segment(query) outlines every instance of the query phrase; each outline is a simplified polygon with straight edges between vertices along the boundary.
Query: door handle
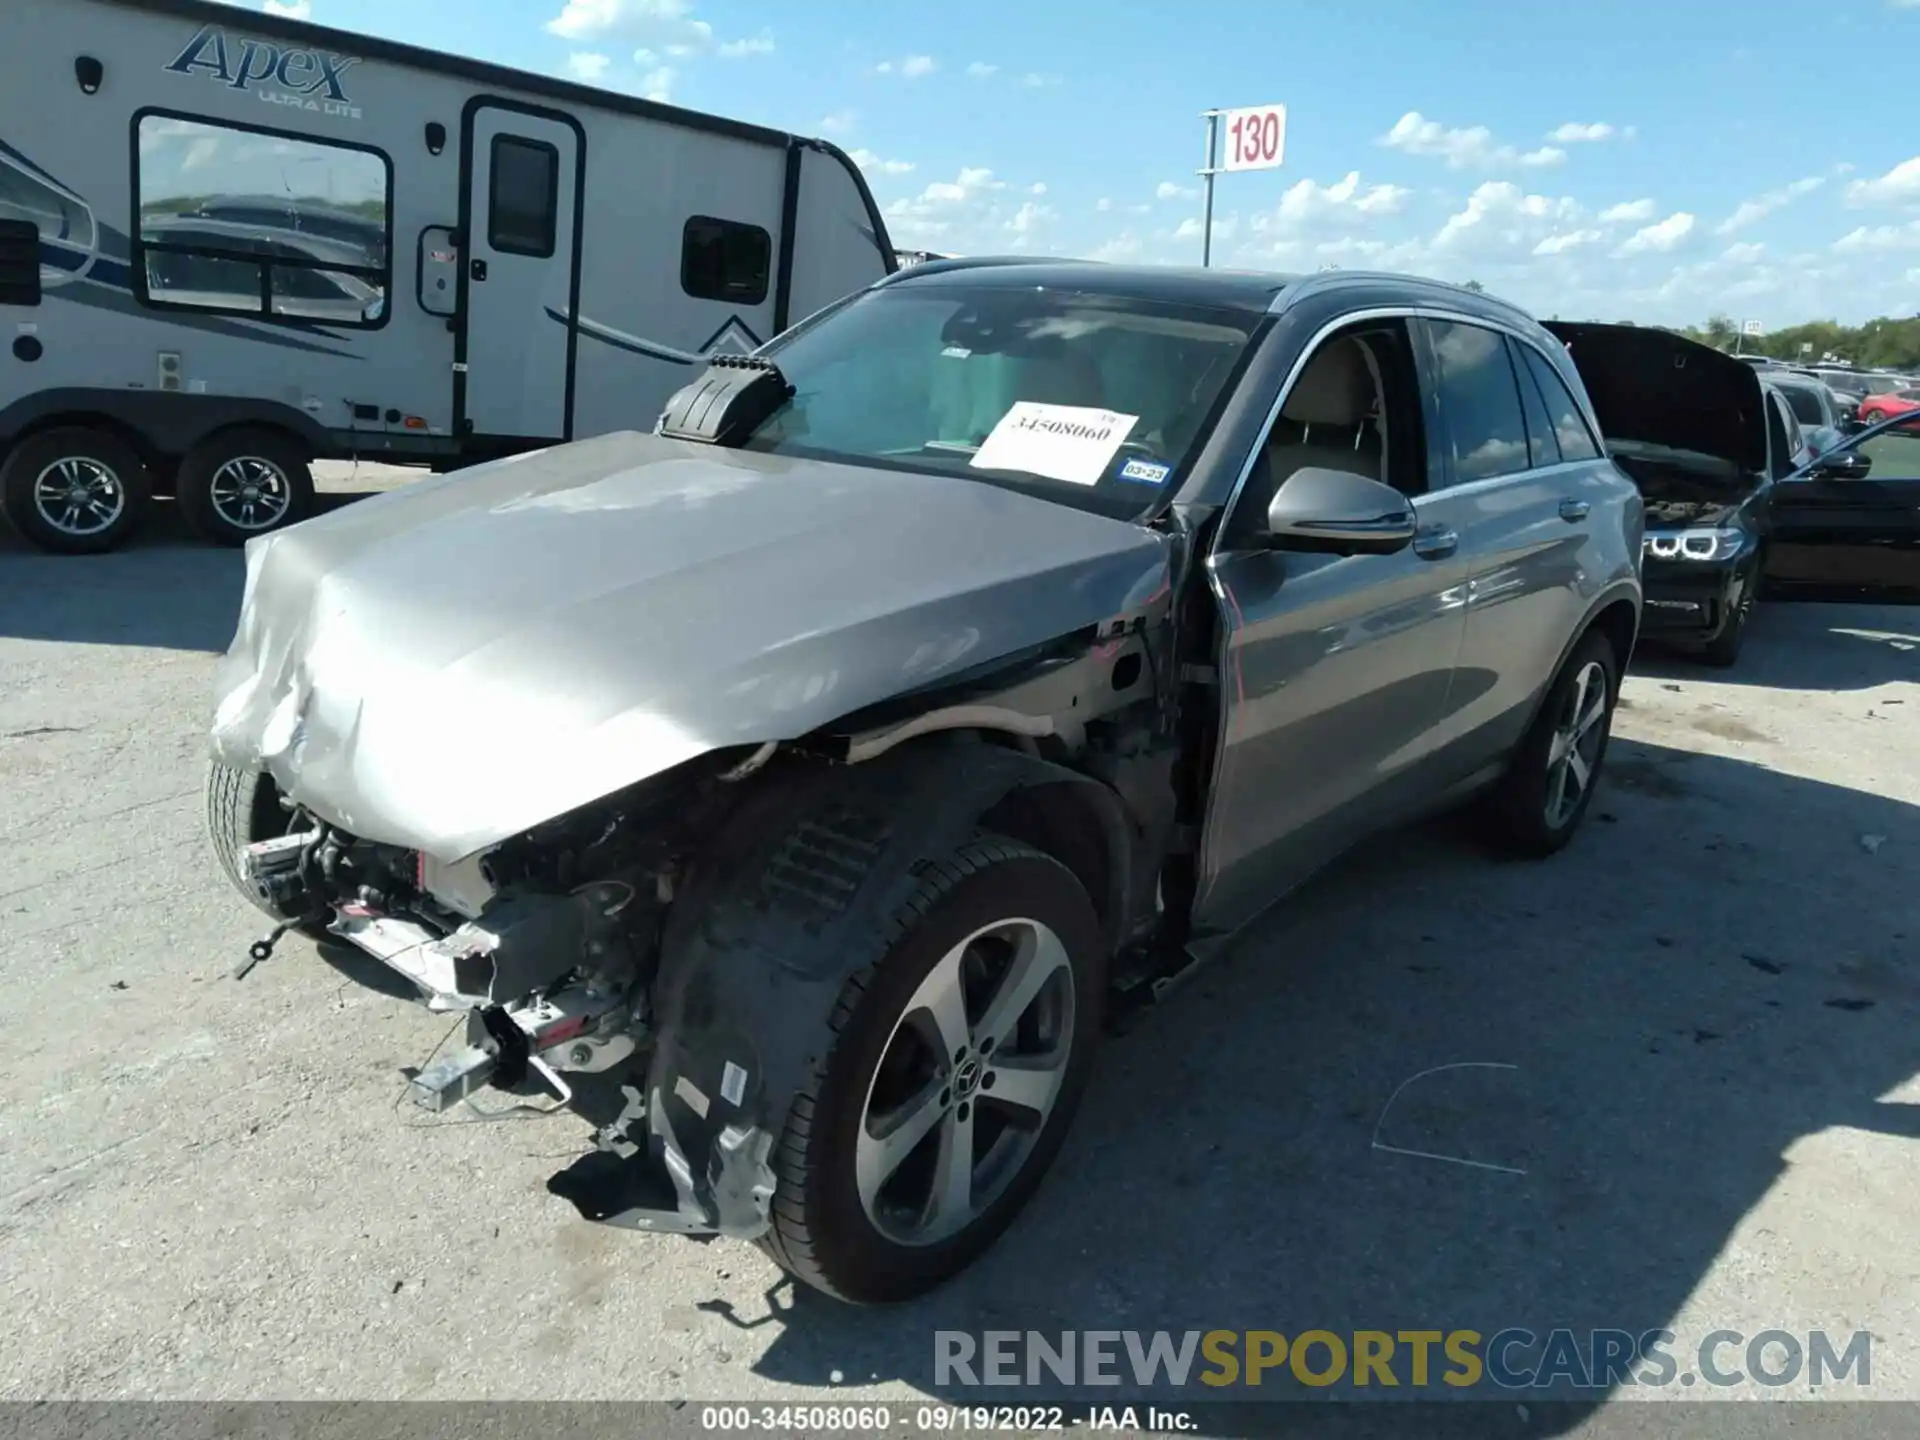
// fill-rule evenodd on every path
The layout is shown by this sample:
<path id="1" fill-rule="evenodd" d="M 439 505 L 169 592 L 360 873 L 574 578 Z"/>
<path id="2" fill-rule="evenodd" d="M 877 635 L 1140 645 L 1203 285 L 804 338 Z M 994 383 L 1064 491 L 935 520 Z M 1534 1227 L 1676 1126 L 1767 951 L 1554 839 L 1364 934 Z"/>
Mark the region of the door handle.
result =
<path id="1" fill-rule="evenodd" d="M 1565 499 L 1560 502 L 1558 512 L 1561 518 L 1570 523 L 1576 523 L 1586 518 L 1590 511 L 1590 502 L 1576 499 Z"/>
<path id="2" fill-rule="evenodd" d="M 1458 548 L 1459 538 L 1456 530 L 1435 526 L 1417 532 L 1412 547 L 1416 554 L 1427 559 L 1440 559 L 1453 555 Z"/>
<path id="3" fill-rule="evenodd" d="M 484 282 L 487 278 L 488 270 L 487 261 L 480 259 L 473 259 L 470 264 L 470 274 L 473 281 Z"/>

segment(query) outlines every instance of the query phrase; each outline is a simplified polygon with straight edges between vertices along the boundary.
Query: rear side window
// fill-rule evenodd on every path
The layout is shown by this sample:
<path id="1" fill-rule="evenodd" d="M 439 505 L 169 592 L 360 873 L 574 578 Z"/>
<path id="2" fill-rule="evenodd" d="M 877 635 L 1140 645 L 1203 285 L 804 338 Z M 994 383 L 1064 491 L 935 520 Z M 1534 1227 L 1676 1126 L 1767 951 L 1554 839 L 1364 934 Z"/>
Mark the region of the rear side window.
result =
<path id="1" fill-rule="evenodd" d="M 494 251 L 537 258 L 550 258 L 555 252 L 557 221 L 559 152 L 553 145 L 508 135 L 496 135 L 491 143 L 488 220 L 488 244 Z"/>
<path id="2" fill-rule="evenodd" d="M 1574 461 L 1599 458 L 1601 451 L 1568 388 L 1550 362 L 1534 348 L 1523 343 L 1516 346 L 1524 360 L 1524 366 L 1538 391 L 1552 425 L 1555 438 L 1562 460 Z"/>
<path id="3" fill-rule="evenodd" d="M 693 216 L 684 226 L 681 277 L 683 291 L 694 298 L 751 306 L 763 303 L 767 297 L 773 244 L 769 232 L 758 226 L 705 216 Z"/>
<path id="4" fill-rule="evenodd" d="M 1547 412 L 1537 384 L 1526 370 L 1524 360 L 1520 358 L 1526 347 L 1517 341 L 1509 339 L 1508 343 L 1518 382 L 1528 437 L 1531 465 L 1536 468 L 1559 464 L 1563 458 L 1555 437 L 1553 424 Z"/>
<path id="5" fill-rule="evenodd" d="M 1518 387 L 1502 334 L 1479 326 L 1449 322 L 1429 322 L 1442 413 L 1452 449 L 1454 483 L 1461 484 L 1524 471 L 1532 464 Z"/>

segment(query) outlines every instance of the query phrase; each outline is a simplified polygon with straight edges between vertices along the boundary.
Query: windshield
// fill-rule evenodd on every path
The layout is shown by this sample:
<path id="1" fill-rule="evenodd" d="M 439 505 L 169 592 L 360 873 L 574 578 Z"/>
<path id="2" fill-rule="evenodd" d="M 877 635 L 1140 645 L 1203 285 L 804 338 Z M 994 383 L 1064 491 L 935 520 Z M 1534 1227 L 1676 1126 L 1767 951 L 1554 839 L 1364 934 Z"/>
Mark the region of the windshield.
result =
<path id="1" fill-rule="evenodd" d="M 888 287 L 871 292 L 767 349 L 797 392 L 746 442 L 749 449 L 942 474 L 999 484 L 1118 518 L 1140 518 L 1177 481 L 1247 353 L 1261 316 L 1102 294 L 981 285 Z"/>

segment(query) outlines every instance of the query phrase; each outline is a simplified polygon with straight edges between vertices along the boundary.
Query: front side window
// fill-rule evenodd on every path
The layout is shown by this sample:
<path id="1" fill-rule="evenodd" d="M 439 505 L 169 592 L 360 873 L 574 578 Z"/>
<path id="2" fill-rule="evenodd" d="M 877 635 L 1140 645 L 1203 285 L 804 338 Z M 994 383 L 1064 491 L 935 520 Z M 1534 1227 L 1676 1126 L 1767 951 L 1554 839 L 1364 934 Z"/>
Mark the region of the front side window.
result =
<path id="1" fill-rule="evenodd" d="M 728 302 L 744 306 L 760 305 L 767 299 L 772 259 L 772 240 L 769 232 L 758 226 L 704 216 L 690 217 L 683 228 L 682 289 L 693 298 Z"/>
<path id="2" fill-rule="evenodd" d="M 1451 439 L 1454 483 L 1462 484 L 1523 471 L 1531 464 L 1529 446 L 1516 379 L 1502 334 L 1479 326 L 1452 322 L 1431 322 L 1429 327 L 1442 412 Z"/>
<path id="3" fill-rule="evenodd" d="M 377 153 L 327 143 L 148 113 L 137 120 L 136 189 L 139 225 L 134 270 L 138 297 L 149 306 L 206 310 L 352 326 L 376 325 L 384 321 L 391 274 L 388 163 Z"/>
<path id="4" fill-rule="evenodd" d="M 1182 469 L 1247 355 L 1260 316 L 1111 295 L 945 283 L 874 290 L 767 348 L 797 393 L 748 441 L 748 448 L 943 475 L 1005 486 L 1120 519 L 1143 515 Z"/>

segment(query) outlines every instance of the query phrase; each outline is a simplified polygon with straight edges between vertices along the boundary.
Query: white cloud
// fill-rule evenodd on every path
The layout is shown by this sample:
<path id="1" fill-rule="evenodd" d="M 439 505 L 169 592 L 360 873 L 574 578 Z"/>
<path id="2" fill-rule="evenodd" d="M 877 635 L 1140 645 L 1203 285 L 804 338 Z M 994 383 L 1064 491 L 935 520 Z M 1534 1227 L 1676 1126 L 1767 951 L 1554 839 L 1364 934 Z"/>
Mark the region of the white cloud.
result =
<path id="1" fill-rule="evenodd" d="M 585 82 L 596 82 L 603 78 L 611 64 L 610 57 L 596 53 L 574 53 L 568 57 L 567 66 L 573 76 Z"/>
<path id="2" fill-rule="evenodd" d="M 1540 167 L 1560 164 L 1567 158 L 1565 150 L 1550 146 L 1523 152 L 1510 145 L 1498 143 L 1487 126 L 1450 128 L 1410 110 L 1376 143 L 1412 155 L 1442 158 L 1450 169 L 1489 169 L 1509 166 Z"/>
<path id="3" fill-rule="evenodd" d="M 1603 232 L 1592 229 L 1577 229 L 1547 236 L 1534 245 L 1531 253 L 1540 256 L 1558 255 L 1577 248 L 1595 243 L 1603 238 Z"/>
<path id="4" fill-rule="evenodd" d="M 871 151 L 864 149 L 854 149 L 849 156 L 859 168 L 871 175 L 897 176 L 912 172 L 915 167 L 912 162 L 883 159 Z"/>
<path id="5" fill-rule="evenodd" d="M 693 18 L 688 0 L 567 0 L 560 14 L 544 26 L 548 32 L 573 41 L 613 35 L 647 49 L 677 56 L 706 52 L 714 46 L 713 26 Z"/>
<path id="6" fill-rule="evenodd" d="M 1475 189 L 1463 209 L 1449 216 L 1433 240 L 1435 250 L 1492 253 L 1535 246 L 1582 218 L 1582 207 L 1570 197 L 1552 197 L 1529 193 L 1509 181 L 1486 181 Z"/>
<path id="7" fill-rule="evenodd" d="M 763 30 L 758 36 L 722 43 L 716 51 L 721 58 L 740 58 L 755 55 L 773 54 L 776 47 L 772 34 Z"/>
<path id="8" fill-rule="evenodd" d="M 1199 193 L 1195 189 L 1181 186 L 1175 182 L 1163 181 L 1156 187 L 1155 198 L 1163 202 L 1178 199 L 1192 199 Z"/>
<path id="9" fill-rule="evenodd" d="M 1059 85 L 1061 81 L 1061 76 L 1034 72 L 1027 72 L 1020 77 L 1018 83 L 1025 88 L 1047 88 Z"/>
<path id="10" fill-rule="evenodd" d="M 1037 182 L 1029 187 L 1029 194 L 1036 196 L 1045 196 L 1048 192 L 1048 186 L 1043 182 Z"/>
<path id="11" fill-rule="evenodd" d="M 882 75 L 896 75 L 908 79 L 920 78 L 932 73 L 938 68 L 937 61 L 929 55 L 912 55 L 899 60 L 889 60 L 881 62 L 875 67 L 875 73 Z"/>
<path id="12" fill-rule="evenodd" d="M 1309 179 L 1298 181 L 1285 191 L 1275 214 L 1283 228 L 1290 228 L 1320 217 L 1348 212 L 1369 217 L 1398 213 L 1412 192 L 1404 187 L 1383 183 L 1363 187 L 1359 171 L 1352 171 L 1338 182 L 1323 186 Z"/>
<path id="13" fill-rule="evenodd" d="M 970 63 L 966 68 L 966 73 L 969 77 L 979 79 L 988 78 L 999 72 L 999 65 L 978 61 Z"/>
<path id="14" fill-rule="evenodd" d="M 673 67 L 660 66 L 652 69 L 645 74 L 640 85 L 641 92 L 646 99 L 657 103 L 668 103 L 671 97 L 671 88 L 678 74 Z"/>
<path id="15" fill-rule="evenodd" d="M 1758 261 L 1765 255 L 1766 247 L 1762 242 L 1740 242 L 1729 246 L 1720 257 L 1722 261 L 1733 264 L 1750 264 Z"/>
<path id="16" fill-rule="evenodd" d="M 309 0 L 264 0 L 262 7 L 265 13 L 295 19 L 307 19 L 311 17 L 312 7 Z"/>
<path id="17" fill-rule="evenodd" d="M 1016 237 L 1011 244 L 1017 249 L 1025 249 L 1038 231 L 1054 218 L 1055 212 L 1049 207 L 1034 201 L 1026 201 L 1002 226 L 1003 231 Z"/>
<path id="18" fill-rule="evenodd" d="M 1651 220 L 1657 213 L 1657 206 L 1651 198 L 1642 198 L 1633 201 L 1616 204 L 1601 211 L 1599 217 L 1601 222 L 1609 224 L 1640 224 Z"/>
<path id="19" fill-rule="evenodd" d="M 818 123 L 818 129 L 824 134 L 831 136 L 841 136 L 850 133 L 856 125 L 857 115 L 853 110 L 841 110 L 823 117 Z"/>
<path id="20" fill-rule="evenodd" d="M 1851 182 L 1847 190 L 1847 202 L 1852 205 L 1904 204 L 1920 200 L 1920 156 L 1916 156 L 1895 166 L 1884 175 L 1875 179 Z"/>
<path id="21" fill-rule="evenodd" d="M 1881 252 L 1906 249 L 1920 249 L 1920 220 L 1906 224 L 1856 228 L 1833 243 L 1833 249 L 1842 252 Z"/>
<path id="22" fill-rule="evenodd" d="M 1742 202 L 1728 218 L 1717 227 L 1717 234 L 1730 235 L 1800 198 L 1821 188 L 1826 182 L 1823 176 L 1806 177 Z"/>
<path id="23" fill-rule="evenodd" d="M 996 197 L 1007 188 L 987 167 L 967 167 L 960 170 L 954 180 L 930 182 L 916 197 L 901 197 L 884 208 L 889 230 L 899 237 L 912 241 L 977 237 L 995 232 L 1010 216 Z"/>
<path id="24" fill-rule="evenodd" d="M 1662 220 L 1638 230 L 1621 245 L 1617 254 L 1624 256 L 1648 252 L 1666 253 L 1672 251 L 1692 233 L 1697 218 L 1689 212 L 1676 212 Z"/>
<path id="25" fill-rule="evenodd" d="M 1089 254 L 1089 258 L 1097 261 L 1116 262 L 1138 259 L 1145 249 L 1143 242 L 1131 232 L 1124 232 L 1095 247 Z"/>
<path id="26" fill-rule="evenodd" d="M 1616 134 L 1615 126 L 1605 122 L 1582 123 L 1578 122 L 1566 122 L 1548 134 L 1545 139 L 1560 144 L 1595 143 L 1607 140 Z"/>
<path id="27" fill-rule="evenodd" d="M 1100 213 L 1105 213 L 1110 212 L 1114 208 L 1112 200 L 1108 197 L 1101 197 L 1096 201 L 1095 210 Z"/>

